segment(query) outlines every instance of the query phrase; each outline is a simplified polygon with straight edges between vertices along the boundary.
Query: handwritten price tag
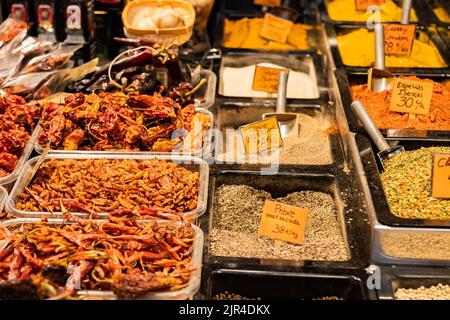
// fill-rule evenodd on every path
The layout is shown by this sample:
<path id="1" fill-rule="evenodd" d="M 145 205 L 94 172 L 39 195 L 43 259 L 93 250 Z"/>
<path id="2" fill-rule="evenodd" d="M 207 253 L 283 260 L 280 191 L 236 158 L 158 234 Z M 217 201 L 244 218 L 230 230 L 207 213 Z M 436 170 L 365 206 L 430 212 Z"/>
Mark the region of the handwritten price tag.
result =
<path id="1" fill-rule="evenodd" d="M 280 6 L 281 4 L 281 0 L 254 0 L 254 4 L 256 5 L 267 6 L 273 7 L 276 6 Z"/>
<path id="2" fill-rule="evenodd" d="M 381 6 L 385 4 L 385 0 L 355 0 L 355 6 L 357 11 L 366 11 L 368 7 L 373 5 L 376 6 Z"/>
<path id="3" fill-rule="evenodd" d="M 388 24 L 384 24 L 385 46 L 385 53 L 390 55 L 409 56 L 411 55 L 412 48 L 415 37 L 416 26 L 414 25 Z"/>
<path id="4" fill-rule="evenodd" d="M 390 110 L 395 112 L 408 113 L 427 115 L 429 112 L 433 90 L 433 82 L 418 81 L 396 78 L 394 84 L 390 105 Z"/>
<path id="5" fill-rule="evenodd" d="M 450 154 L 446 153 L 434 153 L 433 156 L 432 186 L 431 197 L 438 199 L 450 199 Z"/>
<path id="6" fill-rule="evenodd" d="M 262 27 L 260 32 L 260 36 L 265 39 L 281 43 L 286 43 L 288 37 L 290 33 L 294 23 L 292 21 L 280 18 L 272 14 L 266 13 L 264 19 Z"/>
<path id="7" fill-rule="evenodd" d="M 274 239 L 299 244 L 303 242 L 308 214 L 308 210 L 306 209 L 288 205 L 282 203 L 266 200 L 263 208 L 263 212 L 260 223 L 259 232 L 259 236 L 265 236 Z"/>
<path id="8" fill-rule="evenodd" d="M 274 117 L 273 117 L 259 121 L 240 127 L 240 131 L 243 138 L 244 142 L 245 149 L 247 154 L 257 153 L 277 147 L 281 147 L 283 143 L 277 119 Z"/>
<path id="9" fill-rule="evenodd" d="M 256 91 L 260 91 L 272 93 L 278 93 L 279 76 L 281 72 L 289 73 L 288 69 L 271 68 L 259 66 L 255 66 L 254 78 L 253 79 L 252 89 Z"/>

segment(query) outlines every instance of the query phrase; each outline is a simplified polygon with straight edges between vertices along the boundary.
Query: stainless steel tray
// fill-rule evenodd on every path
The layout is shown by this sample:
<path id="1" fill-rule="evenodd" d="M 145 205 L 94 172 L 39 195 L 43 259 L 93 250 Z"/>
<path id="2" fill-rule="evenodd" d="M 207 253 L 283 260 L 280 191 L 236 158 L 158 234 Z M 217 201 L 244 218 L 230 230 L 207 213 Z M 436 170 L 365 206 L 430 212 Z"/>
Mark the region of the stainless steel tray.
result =
<path id="1" fill-rule="evenodd" d="M 191 299 L 200 288 L 204 237 L 203 231 L 199 227 L 192 225 L 195 232 L 195 236 L 193 244 L 192 265 L 195 269 L 191 274 L 188 286 L 180 290 L 174 291 L 168 291 L 156 292 L 148 294 L 138 300 L 180 300 Z M 80 296 L 84 296 L 92 298 L 110 300 L 115 300 L 119 299 L 112 291 L 80 290 L 77 295 Z M 28 223 L 42 223 L 41 219 L 26 218 L 24 219 L 15 219 L 4 222 L 3 224 L 10 229 Z M 176 222 L 158 221 L 159 224 L 169 224 L 170 227 L 176 228 L 184 222 Z M 62 219 L 49 219 L 46 224 L 68 224 Z"/>
<path id="2" fill-rule="evenodd" d="M 92 159 L 133 159 L 137 160 L 160 159 L 174 162 L 181 166 L 186 166 L 190 169 L 198 171 L 200 175 L 198 202 L 197 207 L 193 210 L 183 214 L 184 220 L 193 220 L 200 216 L 206 211 L 208 194 L 209 174 L 209 165 L 203 160 L 197 157 L 185 156 L 178 156 L 140 152 L 141 153 L 109 152 L 76 152 L 74 153 L 55 153 L 49 154 L 45 157 L 45 161 L 52 159 L 60 160 L 71 159 L 81 160 Z M 40 157 L 36 157 L 29 160 L 24 167 L 6 202 L 6 211 L 13 216 L 19 218 L 39 218 L 43 217 L 52 218 L 57 218 L 62 216 L 62 212 L 43 212 L 21 211 L 16 208 L 16 204 L 19 196 L 30 183 L 32 179 L 31 174 L 33 169 Z M 78 212 L 73 212 L 74 215 L 81 216 L 86 216 L 86 213 Z M 100 218 L 106 218 L 108 213 L 99 213 Z M 196 167 L 193 169 L 192 166 Z"/>

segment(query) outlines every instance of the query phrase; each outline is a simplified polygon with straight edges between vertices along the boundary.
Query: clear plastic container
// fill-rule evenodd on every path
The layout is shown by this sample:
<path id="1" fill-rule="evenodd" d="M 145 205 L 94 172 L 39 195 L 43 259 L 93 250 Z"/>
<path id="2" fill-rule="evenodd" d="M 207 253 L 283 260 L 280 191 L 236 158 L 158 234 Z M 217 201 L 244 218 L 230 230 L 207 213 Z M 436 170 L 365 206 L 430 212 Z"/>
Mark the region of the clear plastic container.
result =
<path id="1" fill-rule="evenodd" d="M 187 156 L 179 156 L 142 152 L 138 153 L 120 152 L 89 152 L 58 153 L 53 153 L 46 155 L 44 162 L 53 159 L 60 160 L 73 159 L 77 160 L 98 159 L 120 159 L 124 160 L 129 159 L 140 160 L 159 159 L 173 162 L 179 165 L 199 172 L 199 190 L 197 207 L 191 211 L 183 213 L 183 218 L 187 221 L 192 221 L 203 214 L 206 210 L 207 206 L 209 177 L 209 165 L 203 160 L 197 157 Z M 19 196 L 31 182 L 32 178 L 31 174 L 40 157 L 39 156 L 31 159 L 26 163 L 9 196 L 6 203 L 6 211 L 13 216 L 19 218 L 39 218 L 43 217 L 50 218 L 57 218 L 62 216 L 61 212 L 22 211 L 17 209 L 16 205 Z M 87 213 L 77 212 L 73 212 L 74 215 L 86 217 Z M 99 213 L 100 218 L 106 218 L 109 213 Z M 168 218 L 172 215 L 167 214 Z"/>
<path id="2" fill-rule="evenodd" d="M 213 105 L 214 105 L 215 101 L 216 90 L 217 82 L 217 77 L 215 73 L 210 70 L 205 70 L 205 68 L 202 72 L 202 77 L 206 78 L 207 83 L 204 87 L 199 90 L 199 96 L 203 97 L 200 99 L 195 99 L 195 106 L 198 107 L 202 107 L 206 109 L 207 109 Z"/>
<path id="3" fill-rule="evenodd" d="M 212 130 L 208 130 L 203 137 L 202 142 L 202 148 L 195 148 L 195 150 L 190 152 L 175 151 L 164 153 L 166 152 L 157 152 L 154 154 L 164 154 L 187 155 L 199 157 L 204 158 L 211 154 L 213 146 L 212 135 Z M 214 121 L 214 118 L 212 113 L 202 107 L 196 107 L 196 113 L 206 114 L 210 119 L 210 129 L 212 129 Z M 37 138 L 35 141 L 34 150 L 41 155 L 46 148 L 39 143 Z M 83 150 L 50 150 L 54 153 L 59 153 L 63 154 L 81 152 L 88 152 Z M 108 151 L 96 151 L 94 152 L 107 153 L 111 153 Z M 141 152 L 152 153 L 147 151 L 143 151 Z M 41 129 L 39 129 L 39 134 Z"/>
<path id="4" fill-rule="evenodd" d="M 7 191 L 4 187 L 0 186 L 0 211 L 1 213 L 4 209 L 6 201 L 8 196 L 8 192 Z"/>
<path id="5" fill-rule="evenodd" d="M 14 182 L 22 171 L 23 167 L 30 156 L 33 150 L 33 147 L 36 141 L 41 128 L 38 125 L 33 132 L 27 144 L 23 150 L 14 170 L 8 175 L 0 178 L 0 186 L 4 186 L 6 187 Z"/>
<path id="6" fill-rule="evenodd" d="M 141 300 L 181 300 L 192 299 L 199 289 L 201 281 L 204 236 L 203 231 L 198 227 L 192 224 L 195 234 L 193 245 L 192 261 L 191 264 L 195 269 L 191 274 L 188 286 L 180 290 L 174 291 L 165 291 L 150 293 L 138 299 Z M 77 295 L 95 299 L 115 300 L 119 299 L 112 291 L 80 290 Z M 10 229 L 27 223 L 41 223 L 40 218 L 23 218 L 19 219 L 15 219 L 4 222 L 4 225 Z M 169 227 L 177 228 L 184 222 L 176 222 L 158 221 L 159 224 L 164 225 L 169 224 Z M 49 219 L 46 224 L 68 224 L 62 219 Z"/>

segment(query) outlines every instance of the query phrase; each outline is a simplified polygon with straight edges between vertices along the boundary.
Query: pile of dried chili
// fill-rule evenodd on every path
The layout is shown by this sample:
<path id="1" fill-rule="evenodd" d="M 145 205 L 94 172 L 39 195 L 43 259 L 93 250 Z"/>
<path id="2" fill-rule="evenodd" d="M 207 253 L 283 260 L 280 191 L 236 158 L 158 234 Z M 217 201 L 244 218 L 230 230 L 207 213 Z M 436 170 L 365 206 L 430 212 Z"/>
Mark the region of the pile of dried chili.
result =
<path id="1" fill-rule="evenodd" d="M 61 212 L 61 203 L 71 211 L 88 213 L 94 216 L 98 213 L 109 213 L 113 216 L 138 216 L 180 219 L 183 213 L 191 211 L 197 207 L 199 191 L 199 173 L 191 171 L 172 162 L 154 159 L 141 161 L 133 160 L 93 159 L 83 160 L 65 160 L 59 161 L 53 159 L 43 164 L 36 174 L 33 181 L 20 196 L 16 208 L 20 210 L 30 211 Z"/>
<path id="2" fill-rule="evenodd" d="M 19 96 L 8 94 L 2 94 L 0 97 L 0 177 L 4 177 L 11 173 L 15 168 L 24 148 L 28 142 L 37 122 L 41 112 L 40 108 L 34 105 L 27 104 L 25 100 Z"/>
<path id="3" fill-rule="evenodd" d="M 161 225 L 155 222 L 142 223 L 128 218 L 111 217 L 106 221 L 98 222 L 74 218 L 70 213 L 66 213 L 66 218 L 72 224 L 48 224 L 44 223 L 22 224 L 15 229 L 8 229 L 0 223 L 0 299 L 60 299 L 72 297 L 79 290 L 111 290 L 121 298 L 136 298 L 152 292 L 164 290 L 178 290 L 187 286 L 194 268 L 192 261 L 195 232 L 191 224 L 171 225 Z"/>
<path id="4" fill-rule="evenodd" d="M 134 92 L 128 94 L 117 92 L 85 95 L 80 93 L 67 97 L 63 105 L 48 103 L 44 105 L 40 124 L 43 128 L 39 138 L 39 144 L 44 145 L 50 144 L 52 149 L 77 150 L 116 150 L 169 152 L 175 149 L 185 152 L 190 152 L 191 147 L 197 145 L 190 142 L 188 147 L 184 142 L 184 138 L 193 130 L 205 133 L 211 125 L 211 117 L 196 112 L 193 103 L 183 107 L 171 98 L 165 97 L 158 93 L 151 95 L 142 95 Z M 204 135 L 200 134 L 197 138 L 202 139 Z"/>

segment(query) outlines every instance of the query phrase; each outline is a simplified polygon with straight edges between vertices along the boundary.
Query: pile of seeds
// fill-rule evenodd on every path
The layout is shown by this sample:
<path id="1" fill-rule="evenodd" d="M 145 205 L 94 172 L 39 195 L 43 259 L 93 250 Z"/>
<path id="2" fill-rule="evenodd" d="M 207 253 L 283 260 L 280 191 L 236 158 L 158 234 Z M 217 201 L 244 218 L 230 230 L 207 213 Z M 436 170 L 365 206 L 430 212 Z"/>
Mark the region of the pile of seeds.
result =
<path id="1" fill-rule="evenodd" d="M 277 201 L 309 210 L 308 219 L 303 243 L 298 245 L 258 236 L 258 229 L 264 203 L 266 199 L 271 199 L 271 194 L 245 185 L 224 185 L 217 189 L 215 196 L 215 204 L 213 214 L 213 226 L 210 236 L 210 250 L 213 255 L 220 256 L 269 259 L 309 260 L 332 261 L 344 261 L 350 259 L 345 239 L 340 228 L 333 198 L 328 194 L 311 191 L 303 191 L 290 194 L 283 198 L 274 199 Z"/>
<path id="2" fill-rule="evenodd" d="M 322 296 L 324 297 L 320 297 L 312 299 L 313 300 L 325 300 L 323 301 L 328 300 L 343 300 L 345 299 L 335 296 Z"/>
<path id="3" fill-rule="evenodd" d="M 450 286 L 439 283 L 438 285 L 427 287 L 422 286 L 416 289 L 409 289 L 401 288 L 396 291 L 395 295 L 395 299 L 400 300 L 450 300 Z"/>
<path id="4" fill-rule="evenodd" d="M 443 260 L 450 260 L 450 235 L 442 232 L 411 233 L 407 232 L 388 232 L 390 233 L 385 233 L 381 239 L 381 247 L 384 254 L 398 258 L 422 259 Z"/>
<path id="5" fill-rule="evenodd" d="M 432 153 L 446 153 L 450 152 L 450 147 L 432 147 L 430 148 L 422 148 L 417 150 L 400 153 L 385 162 L 385 170 L 381 176 L 384 188 L 390 207 L 392 214 L 402 218 L 415 219 L 429 219 L 450 220 L 450 200 L 430 200 L 431 186 L 432 160 Z"/>
<path id="6" fill-rule="evenodd" d="M 259 297 L 253 298 L 251 298 L 237 294 L 228 292 L 229 291 L 225 291 L 225 292 L 218 294 L 213 297 L 213 300 L 263 300 Z"/>

